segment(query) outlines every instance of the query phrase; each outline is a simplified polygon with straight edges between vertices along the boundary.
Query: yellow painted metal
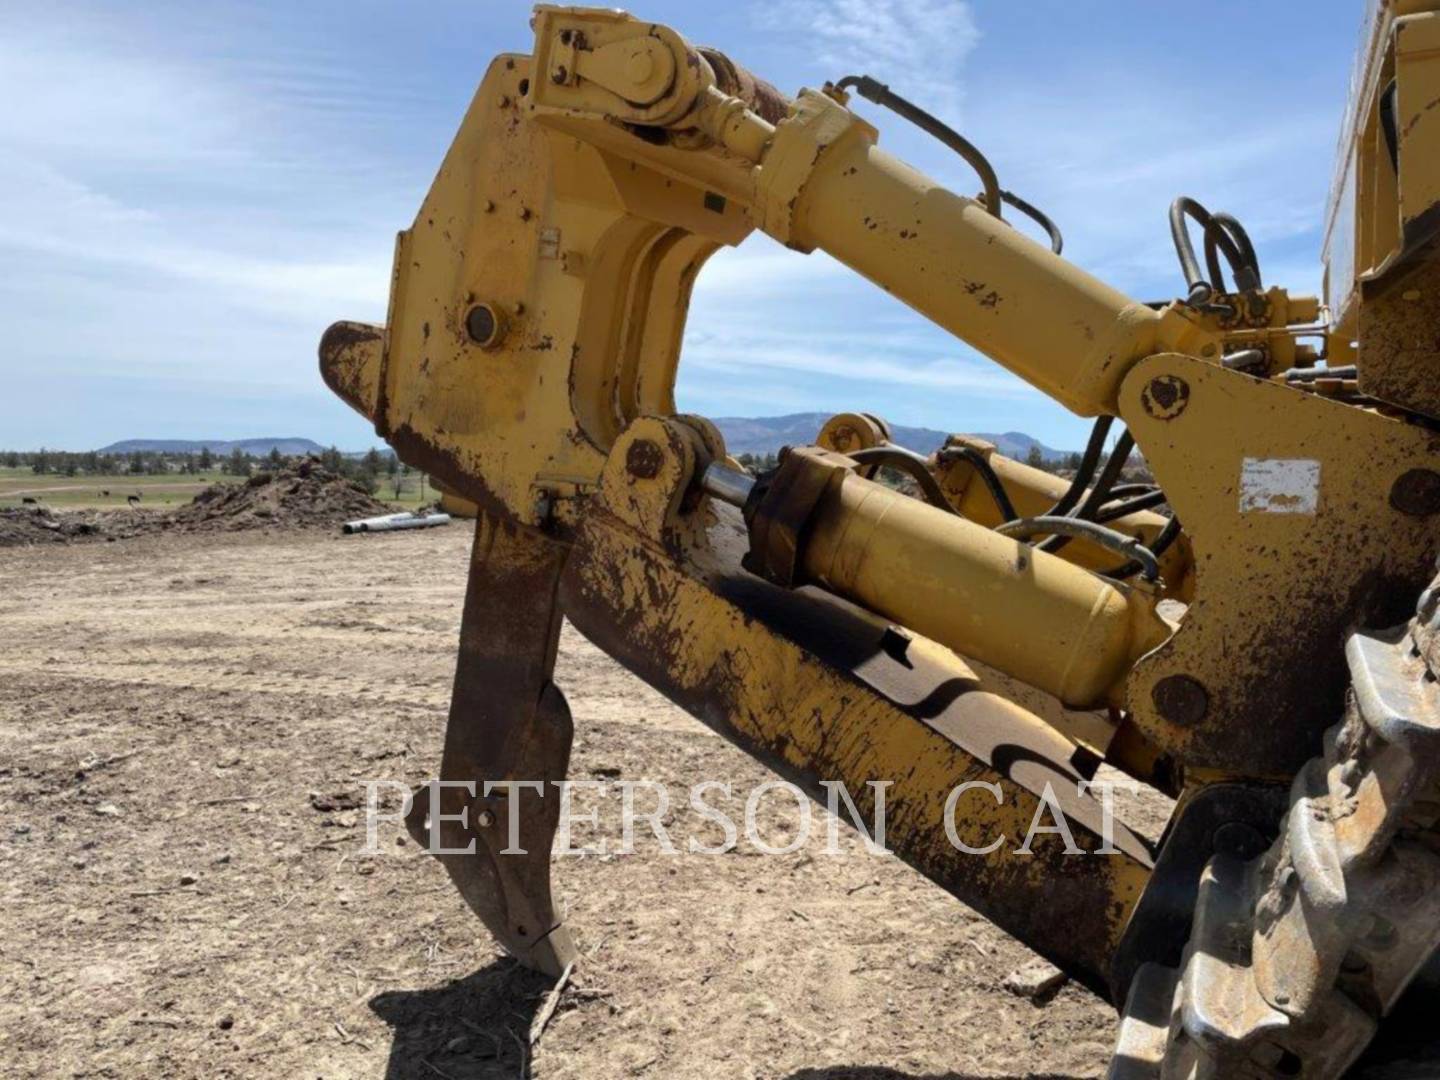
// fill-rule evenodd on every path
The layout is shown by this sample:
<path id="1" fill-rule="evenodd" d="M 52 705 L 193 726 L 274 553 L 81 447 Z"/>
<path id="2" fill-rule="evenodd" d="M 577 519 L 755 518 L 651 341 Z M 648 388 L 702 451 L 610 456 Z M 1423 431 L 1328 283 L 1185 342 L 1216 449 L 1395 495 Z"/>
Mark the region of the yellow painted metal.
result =
<path id="1" fill-rule="evenodd" d="M 1122 388 L 1120 410 L 1193 542 L 1196 597 L 1170 641 L 1137 663 L 1127 688 L 1127 708 L 1146 736 L 1194 769 L 1234 775 L 1287 775 L 1309 755 L 1342 700 L 1346 675 L 1337 648 L 1354 626 L 1388 626 L 1406 617 L 1435 560 L 1435 504 L 1402 498 L 1406 483 L 1433 484 L 1437 439 L 1426 428 L 1277 383 L 1225 370 L 1183 355 L 1152 356 L 1134 369 Z M 1166 715 L 1160 684 L 1169 677 L 1190 680 L 1200 688 L 1195 715 Z M 1266 700 L 1287 702 L 1283 721 Z"/>
<path id="2" fill-rule="evenodd" d="M 958 434 L 949 438 L 947 446 L 968 446 L 984 456 L 1003 485 L 1017 513 L 1022 517 L 1042 515 L 1054 506 L 1070 485 L 1066 479 L 999 454 L 991 442 Z M 974 466 L 961 457 L 942 454 L 937 455 L 934 473 L 949 501 L 967 519 L 992 529 L 1002 523 L 1000 511 Z M 1194 589 L 1189 541 L 1182 537 L 1159 557 L 1163 585 L 1161 596 L 1188 601 Z M 1117 565 L 1116 554 L 1083 539 L 1076 539 L 1063 548 L 1061 558 L 1090 570 L 1103 570 Z M 1150 544 L 1164 527 L 1168 519 L 1157 513 L 1144 510 L 1107 523 L 1111 528 Z"/>
<path id="3" fill-rule="evenodd" d="M 533 522 L 537 505 L 594 484 L 608 445 L 625 425 L 644 412 L 674 412 L 673 385 L 689 296 L 699 269 L 718 245 L 738 243 L 753 227 L 735 204 L 705 199 L 713 175 L 735 176 L 733 164 L 669 147 L 655 148 L 620 131 L 624 143 L 647 147 L 669 165 L 671 176 L 569 134 L 566 115 L 531 111 L 526 95 L 535 93 L 530 57 L 505 55 L 491 65 L 412 227 L 398 237 L 388 325 L 384 329 L 336 325 L 321 349 L 326 380 L 407 458 L 481 506 Z M 504 330 L 480 343 L 469 332 L 468 315 L 481 306 L 503 314 Z M 682 183 L 673 178 L 680 160 L 712 163 Z"/>
<path id="4" fill-rule="evenodd" d="M 535 57 L 503 56 L 490 67 L 412 227 L 398 237 L 387 327 L 336 324 L 321 347 L 325 377 L 399 452 L 498 520 L 533 525 L 565 560 L 562 606 L 575 623 L 668 694 L 780 769 L 849 780 L 901 776 L 905 857 L 1057 959 L 1094 975 L 1103 968 L 1150 871 L 1142 845 L 1076 865 L 1050 849 L 1029 864 L 994 856 L 954 861 L 937 840 L 935 814 L 947 787 L 962 779 L 992 779 L 1018 800 L 969 820 L 1013 830 L 1029 819 L 1045 780 L 1075 780 L 1085 752 L 1111 743 L 1106 725 L 1046 725 L 1029 710 L 979 688 L 976 671 L 951 648 L 1073 705 L 1125 704 L 1122 756 L 1144 775 L 1178 761 L 1196 778 L 1281 775 L 1306 756 L 1339 704 L 1334 680 L 1347 619 L 1379 620 L 1434 559 L 1428 510 L 1393 494 L 1434 459 L 1433 438 L 1420 426 L 1220 367 L 1221 349 L 1257 342 L 1275 349 L 1313 306 L 1272 292 L 1254 325 L 1226 326 L 1176 305 L 1156 311 L 1107 286 L 876 147 L 876 130 L 827 95 L 803 92 L 783 120 L 722 88 L 712 65 L 673 31 L 610 10 L 537 8 Z M 1191 605 L 1175 635 L 1154 613 L 1155 594 L 1090 574 L 1080 542 L 1062 559 L 995 535 L 975 481 L 949 485 L 966 521 L 849 474 L 824 495 L 804 540 L 803 575 L 864 607 L 776 588 L 739 569 L 745 531 L 733 512 L 696 495 L 696 470 L 725 453 L 712 425 L 669 417 L 688 293 L 706 257 L 758 227 L 800 251 L 823 249 L 1080 414 L 1116 413 L 1126 420 L 1195 544 L 1168 557 Z M 1357 278 L 1380 265 L 1428 211 L 1436 117 L 1407 92 L 1400 106 L 1420 173 L 1386 177 L 1377 127 L 1367 121 L 1351 167 L 1366 178 L 1355 235 L 1368 246 Z M 1245 479 L 1253 458 L 1265 470 L 1308 462 L 1317 477 L 1314 513 L 1245 507 Z M 1394 56 L 1380 48 L 1375 86 L 1392 66 L 1410 88 L 1434 86 L 1433 24 L 1415 21 Z M 1015 463 L 996 463 L 1022 509 L 1045 508 L 1062 486 Z M 1059 877 L 1100 929 L 1078 941 L 1043 910 Z M 921 634 L 907 658 L 927 672 L 923 687 L 878 644 L 887 619 Z M 1178 677 L 1200 685 L 1177 714 L 1163 684 Z M 1316 701 L 1312 716 L 1274 718 L 1271 701 Z M 1160 521 L 1138 515 L 1124 526 L 1151 537 Z"/>
<path id="5" fill-rule="evenodd" d="M 1120 700 L 1123 680 L 1136 658 L 1164 641 L 1170 629 L 1154 612 L 1155 596 L 1151 591 L 1114 584 L 1063 560 L 856 475 L 845 474 L 827 488 L 809 522 L 801 558 L 805 577 L 935 640 L 1051 694 L 1070 707 L 1083 708 Z"/>
<path id="6" fill-rule="evenodd" d="M 1068 969 L 1101 974 L 1151 871 L 1145 847 L 1119 825 L 1113 853 L 1101 858 L 1069 856 L 1052 835 L 1029 856 L 1015 854 L 1049 783 L 1086 850 L 1093 850 L 1104 816 L 1095 799 L 1077 796 L 1077 743 L 1014 702 L 979 688 L 974 671 L 952 652 L 916 638 L 900 662 L 876 648 L 886 622 L 832 601 L 733 577 L 743 530 L 729 507 L 686 505 L 681 497 L 717 440 L 712 428 L 647 416 L 623 433 L 609 455 L 595 498 L 580 522 L 562 590 L 567 616 L 588 636 L 695 714 L 789 776 L 842 780 L 867 810 L 865 781 L 891 778 L 888 844 L 908 862 Z M 1010 839 L 986 854 L 962 854 L 947 842 L 943 827 L 946 799 L 959 783 L 979 780 L 997 784 L 1003 797 L 982 792 L 958 805 L 956 828 L 964 842 L 983 848 L 1002 835 Z M 1045 913 L 1047 901 L 1069 905 L 1092 933 L 1077 935 Z M 837 664 L 818 644 L 855 641 L 838 648 L 851 662 Z M 639 458 L 654 463 L 639 476 L 630 464 Z M 1068 882 L 1062 898 L 1053 885 L 1062 876 Z"/>
<path id="7" fill-rule="evenodd" d="M 476 503 L 462 496 L 445 486 L 443 482 L 435 481 L 432 477 L 432 484 L 440 495 L 439 502 L 440 509 L 454 517 L 474 519 L 479 517 L 479 509 Z"/>
<path id="8" fill-rule="evenodd" d="M 1341 341 L 1358 337 L 1363 285 L 1381 275 L 1425 234 L 1434 233 L 1435 206 L 1440 202 L 1440 117 L 1432 104 L 1440 98 L 1440 6 L 1433 0 L 1371 0 L 1355 71 L 1327 218 L 1324 257 L 1326 272 L 1325 295 Z M 1393 84 L 1395 146 L 1393 157 L 1385 129 L 1382 105 Z"/>
<path id="9" fill-rule="evenodd" d="M 1107 710 L 1068 709 L 1053 696 L 970 655 L 963 659 L 974 668 L 982 687 L 1022 707 L 1102 760 L 1111 753 L 1116 728 Z M 1054 504 L 1065 484 L 1052 474 L 1028 467 L 994 452 L 994 445 L 974 437 L 957 435 L 947 440 L 947 446 L 962 443 L 983 450 L 1000 477 L 1017 508 L 1024 514 L 1037 514 Z M 974 478 L 974 469 L 959 458 L 930 464 L 943 492 L 963 515 L 982 524 L 999 524 L 999 515 L 982 482 Z M 890 430 L 883 420 L 869 414 L 840 413 L 827 420 L 816 438 L 816 446 L 843 454 L 889 443 Z M 1161 557 L 1162 568 L 1172 581 L 1188 584 L 1192 579 L 1188 571 L 1188 544 L 1182 540 Z M 1093 545 L 1076 542 L 1063 549 L 1065 560 L 1088 566 L 1110 566 L 1117 560 L 1113 553 L 1095 550 Z M 1137 529 L 1133 535 L 1152 536 L 1150 518 L 1163 522 L 1159 515 L 1144 513 L 1121 518 L 1116 524 Z M 1131 775 L 1148 776 L 1150 770 L 1137 768 Z M 1163 596 L 1179 592 L 1166 586 Z"/>
<path id="10" fill-rule="evenodd" d="M 1264 355 L 1264 363 L 1254 366 L 1246 365 L 1246 370 L 1256 374 L 1279 375 L 1291 367 L 1312 367 L 1321 357 L 1318 341 L 1323 337 L 1322 309 L 1317 296 L 1293 296 L 1284 287 L 1273 286 L 1265 290 L 1239 294 L 1217 293 L 1213 299 L 1217 311 L 1201 313 L 1199 322 L 1222 336 L 1223 353 L 1227 356 L 1240 351 L 1259 349 Z"/>
<path id="11" fill-rule="evenodd" d="M 1440 99 L 1440 11 L 1432 4 L 1429 10 L 1404 17 L 1397 21 L 1395 33 L 1395 76 L 1398 88 L 1396 124 L 1399 140 L 1400 167 L 1397 188 L 1400 227 L 1403 235 L 1407 227 L 1440 203 L 1440 119 L 1432 115 Z"/>
<path id="12" fill-rule="evenodd" d="M 537 117 L 596 146 L 618 148 L 627 141 L 614 119 L 696 132 L 696 139 L 652 140 L 648 151 L 629 139 L 624 152 L 693 182 L 700 177 L 745 206 L 754 223 L 792 248 L 827 251 L 1079 413 L 1113 411 L 1115 390 L 1127 367 L 1152 352 L 1170 348 L 1218 355 L 1216 340 L 1176 306 L 1157 313 L 1097 280 L 1000 221 L 973 200 L 954 195 L 876 147 L 874 128 L 824 94 L 802 90 L 789 117 L 775 128 L 715 88 L 707 63 L 672 32 L 638 21 L 622 31 L 614 13 L 540 7 L 537 18 L 537 61 L 554 75 L 565 64 L 552 60 L 565 34 L 598 38 L 637 33 L 678 50 L 677 70 L 686 72 L 657 105 L 639 101 L 649 95 L 635 88 L 618 94 L 589 82 L 537 77 L 530 93 Z M 704 148 L 703 134 L 721 143 L 732 155 Z"/>
<path id="13" fill-rule="evenodd" d="M 634 19 L 618 10 L 541 5 L 535 9 L 536 51 L 530 99 L 537 105 L 590 113 L 600 112 L 635 123 L 662 126 L 677 122 L 689 109 L 694 99 L 712 80 L 702 68 L 685 63 L 689 47 L 673 29 Z"/>
<path id="14" fill-rule="evenodd" d="M 1158 313 L 1103 283 L 995 217 L 977 201 L 959 196 L 875 146 L 875 129 L 822 93 L 803 91 L 789 120 L 780 126 L 757 172 L 757 202 L 764 230 L 799 250 L 823 249 L 1076 412 L 1089 415 L 1113 410 L 1116 390 L 1129 365 L 1160 349 L 1215 350 L 1215 342 L 1175 307 Z"/>

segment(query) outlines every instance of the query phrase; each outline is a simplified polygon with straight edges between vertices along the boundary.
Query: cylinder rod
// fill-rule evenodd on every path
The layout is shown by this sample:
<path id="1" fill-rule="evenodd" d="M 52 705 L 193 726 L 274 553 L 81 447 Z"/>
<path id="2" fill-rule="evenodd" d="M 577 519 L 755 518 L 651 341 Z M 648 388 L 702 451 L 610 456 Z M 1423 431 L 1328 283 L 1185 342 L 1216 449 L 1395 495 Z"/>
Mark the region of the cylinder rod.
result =
<path id="1" fill-rule="evenodd" d="M 708 494 L 721 501 L 737 507 L 743 507 L 755 485 L 755 479 L 749 475 L 719 463 L 713 463 L 704 470 L 701 479 L 701 488 Z"/>

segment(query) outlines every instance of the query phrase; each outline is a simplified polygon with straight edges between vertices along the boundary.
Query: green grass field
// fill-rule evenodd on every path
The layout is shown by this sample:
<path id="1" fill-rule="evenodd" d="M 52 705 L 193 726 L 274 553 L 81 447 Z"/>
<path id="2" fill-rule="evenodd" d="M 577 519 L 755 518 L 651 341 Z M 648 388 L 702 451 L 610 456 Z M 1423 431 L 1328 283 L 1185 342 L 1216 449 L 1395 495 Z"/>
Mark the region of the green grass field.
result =
<path id="1" fill-rule="evenodd" d="M 153 475 L 101 475 L 69 477 L 51 474 L 36 475 L 28 467 L 0 469 L 0 507 L 20 506 L 27 495 L 41 504 L 59 509 L 92 508 L 125 508 L 128 495 L 139 495 L 142 507 L 171 507 L 188 502 L 200 491 L 214 483 L 235 480 L 217 472 L 194 476 L 179 474 Z"/>
<path id="2" fill-rule="evenodd" d="M 160 475 L 101 475 L 69 477 L 51 474 L 36 475 L 29 467 L 13 468 L 0 467 L 0 508 L 20 507 L 27 496 L 35 499 L 39 504 L 57 509 L 102 508 L 125 508 L 128 495 L 139 495 L 141 508 L 169 508 L 188 503 L 199 492 L 214 483 L 234 483 L 241 479 L 215 471 L 194 477 L 176 473 Z M 402 480 L 402 489 L 397 499 L 394 486 L 387 477 L 383 477 L 375 498 L 405 509 L 436 501 L 439 493 L 426 481 L 422 498 L 419 476 L 413 475 Z"/>

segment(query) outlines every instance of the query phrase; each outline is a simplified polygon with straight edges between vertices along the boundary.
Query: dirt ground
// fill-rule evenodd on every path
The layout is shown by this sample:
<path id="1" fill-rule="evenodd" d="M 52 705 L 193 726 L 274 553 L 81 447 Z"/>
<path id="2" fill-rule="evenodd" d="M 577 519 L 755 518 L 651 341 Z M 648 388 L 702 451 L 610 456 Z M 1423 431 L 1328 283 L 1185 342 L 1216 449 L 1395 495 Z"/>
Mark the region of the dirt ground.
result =
<path id="1" fill-rule="evenodd" d="M 437 865 L 387 824 L 378 856 L 362 855 L 365 827 L 353 805 L 363 779 L 425 780 L 438 765 L 472 526 L 465 524 L 422 532 L 350 537 L 314 532 L 151 536 L 123 542 L 0 550 L 0 1072 L 7 1076 L 487 1078 L 733 1077 L 802 1080 L 1100 1076 L 1115 1033 L 1112 1010 L 1072 983 L 1039 1004 L 1006 991 L 1003 980 L 1033 954 L 894 860 L 868 856 L 847 836 L 843 858 L 825 856 L 823 830 L 792 856 L 662 854 L 642 841 L 635 855 L 563 859 L 555 876 L 584 960 L 532 1054 L 523 1045 L 550 983 L 499 954 Z M 713 778 L 747 789 L 768 774 L 634 678 L 566 627 L 557 673 L 577 720 L 573 777 L 654 779 L 676 787 Z M 679 835 L 714 842 L 683 809 L 670 814 Z M 613 839 L 618 809 L 601 810 Z"/>
<path id="2" fill-rule="evenodd" d="M 138 504 L 121 509 L 60 510 L 42 502 L 34 506 L 0 507 L 0 548 L 46 544 L 127 540 L 153 533 L 235 532 L 250 529 L 285 531 L 306 527 L 332 529 L 343 521 L 391 513 L 396 509 L 370 496 L 362 486 L 323 468 L 316 460 L 306 460 L 275 471 L 257 471 L 245 480 L 226 480 L 207 486 L 178 508 L 165 510 Z"/>

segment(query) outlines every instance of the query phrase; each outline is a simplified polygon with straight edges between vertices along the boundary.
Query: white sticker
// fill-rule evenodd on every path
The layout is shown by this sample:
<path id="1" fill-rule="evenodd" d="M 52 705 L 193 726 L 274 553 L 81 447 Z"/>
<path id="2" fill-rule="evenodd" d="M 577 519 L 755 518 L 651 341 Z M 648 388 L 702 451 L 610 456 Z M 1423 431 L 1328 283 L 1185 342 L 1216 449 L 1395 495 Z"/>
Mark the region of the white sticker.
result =
<path id="1" fill-rule="evenodd" d="M 1317 511 L 1320 479 L 1320 461 L 1308 459 L 1277 459 L 1245 458 L 1242 463 L 1239 506 L 1240 513 L 1267 513 L 1315 515 Z"/>

